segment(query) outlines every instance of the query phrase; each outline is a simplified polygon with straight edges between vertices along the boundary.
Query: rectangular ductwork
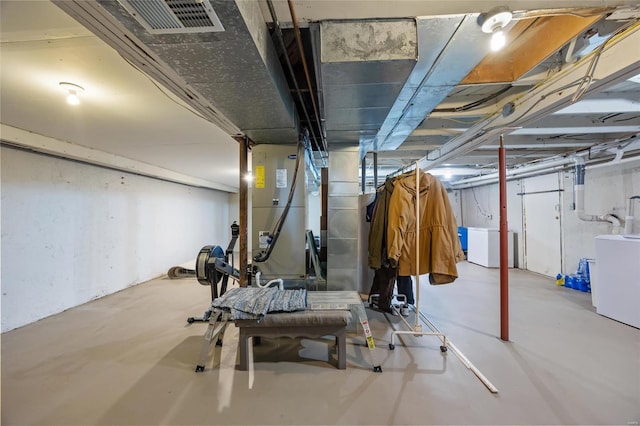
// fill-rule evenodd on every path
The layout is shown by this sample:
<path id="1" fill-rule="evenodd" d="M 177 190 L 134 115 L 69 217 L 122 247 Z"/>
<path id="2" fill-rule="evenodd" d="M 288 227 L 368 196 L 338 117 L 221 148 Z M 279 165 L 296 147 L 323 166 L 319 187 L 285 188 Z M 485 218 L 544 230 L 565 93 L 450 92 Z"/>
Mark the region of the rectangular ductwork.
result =
<path id="1" fill-rule="evenodd" d="M 417 61 L 417 37 L 415 19 L 398 19 L 392 20 L 345 21 L 325 21 L 320 23 L 314 39 L 318 65 L 319 85 L 322 89 L 321 98 L 325 114 L 325 125 L 329 144 L 359 145 L 362 138 L 375 136 L 385 119 Z"/>
<path id="2" fill-rule="evenodd" d="M 225 31 L 209 0 L 118 0 L 125 8 L 150 34 L 165 34 L 211 32 Z"/>
<path id="3" fill-rule="evenodd" d="M 293 100 L 258 2 L 238 0 L 55 0 L 56 4 L 104 40 L 134 64 L 160 82 L 197 110 L 200 114 L 232 135 L 245 134 L 256 143 L 296 144 L 299 135 L 298 121 Z M 150 13 L 145 12 L 145 23 L 133 7 L 134 3 L 139 7 L 152 7 L 159 14 L 172 14 L 183 20 L 182 27 L 193 25 L 190 29 L 184 28 L 169 34 L 148 30 Z M 185 16 L 191 13 L 177 13 L 178 6 L 197 11 L 192 15 L 200 17 L 204 9 L 211 22 L 214 15 L 220 31 L 206 30 L 198 24 L 199 18 L 187 24 Z M 169 8 L 171 12 L 158 12 L 163 8 Z"/>

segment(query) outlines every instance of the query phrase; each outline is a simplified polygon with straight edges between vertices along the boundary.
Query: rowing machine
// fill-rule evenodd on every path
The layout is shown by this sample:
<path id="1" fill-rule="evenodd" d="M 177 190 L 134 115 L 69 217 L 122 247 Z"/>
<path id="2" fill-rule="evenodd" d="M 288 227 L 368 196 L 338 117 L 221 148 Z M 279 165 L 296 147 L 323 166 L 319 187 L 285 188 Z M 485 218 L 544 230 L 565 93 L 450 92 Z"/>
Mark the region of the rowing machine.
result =
<path id="1" fill-rule="evenodd" d="M 196 259 L 195 271 L 194 272 L 197 279 L 200 284 L 210 286 L 211 290 L 211 301 L 223 295 L 226 291 L 229 278 L 239 281 L 241 272 L 233 267 L 233 252 L 239 233 L 239 226 L 235 221 L 231 226 L 232 238 L 225 252 L 220 246 L 208 245 L 201 249 Z M 209 321 L 212 312 L 210 308 L 204 312 L 203 317 L 190 317 L 186 319 L 188 323 Z M 219 293 L 218 292 L 218 284 L 222 280 Z M 231 257 L 231 262 L 228 261 Z"/>

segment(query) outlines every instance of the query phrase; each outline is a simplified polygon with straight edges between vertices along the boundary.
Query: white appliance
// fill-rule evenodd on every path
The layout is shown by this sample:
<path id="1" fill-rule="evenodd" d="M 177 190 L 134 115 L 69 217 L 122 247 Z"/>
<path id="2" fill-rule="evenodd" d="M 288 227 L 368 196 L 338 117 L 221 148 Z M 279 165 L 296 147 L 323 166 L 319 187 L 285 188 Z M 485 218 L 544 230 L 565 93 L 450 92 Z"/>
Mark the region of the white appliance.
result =
<path id="1" fill-rule="evenodd" d="M 468 228 L 467 241 L 467 261 L 487 267 L 500 267 L 500 233 L 498 228 Z M 514 263 L 513 248 L 513 232 L 508 230 L 508 267 L 513 268 Z"/>
<path id="2" fill-rule="evenodd" d="M 595 238 L 596 260 L 597 267 L 596 272 L 597 287 L 596 294 L 597 303 L 596 308 L 597 313 L 629 325 L 640 328 L 640 239 L 627 237 L 620 235 L 600 235 Z"/>

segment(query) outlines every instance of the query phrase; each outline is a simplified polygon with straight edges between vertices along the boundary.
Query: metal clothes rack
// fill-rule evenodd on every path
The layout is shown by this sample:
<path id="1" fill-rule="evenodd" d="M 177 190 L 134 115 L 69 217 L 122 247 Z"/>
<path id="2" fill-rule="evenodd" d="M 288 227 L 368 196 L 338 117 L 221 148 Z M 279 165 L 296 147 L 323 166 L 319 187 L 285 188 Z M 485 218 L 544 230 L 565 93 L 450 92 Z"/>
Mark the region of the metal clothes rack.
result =
<path id="1" fill-rule="evenodd" d="M 395 347 L 395 335 L 405 334 L 417 336 L 429 335 L 438 337 L 441 341 L 440 351 L 444 353 L 449 349 L 456 355 L 461 362 L 477 376 L 488 389 L 491 393 L 498 393 L 498 389 L 488 380 L 444 334 L 440 332 L 426 316 L 420 312 L 419 298 L 420 292 L 419 256 L 420 220 L 420 176 L 421 170 L 415 162 L 416 190 L 415 217 L 416 217 L 416 254 L 415 279 L 416 283 L 415 304 L 415 322 L 413 326 L 401 315 L 398 315 L 410 331 L 393 330 L 391 337 L 391 341 L 389 347 L 392 351 Z M 423 331 L 422 324 L 419 323 L 421 319 L 431 331 Z M 392 305 L 392 309 L 396 310 L 395 306 Z"/>

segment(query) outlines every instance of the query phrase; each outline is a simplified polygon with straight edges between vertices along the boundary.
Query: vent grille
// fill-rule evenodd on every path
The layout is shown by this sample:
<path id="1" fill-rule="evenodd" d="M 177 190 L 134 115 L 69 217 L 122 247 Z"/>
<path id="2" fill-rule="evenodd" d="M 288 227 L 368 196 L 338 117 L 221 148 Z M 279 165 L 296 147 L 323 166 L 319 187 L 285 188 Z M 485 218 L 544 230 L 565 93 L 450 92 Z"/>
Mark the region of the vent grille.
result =
<path id="1" fill-rule="evenodd" d="M 209 0 L 119 0 L 128 12 L 151 34 L 188 33 L 225 31 Z"/>

